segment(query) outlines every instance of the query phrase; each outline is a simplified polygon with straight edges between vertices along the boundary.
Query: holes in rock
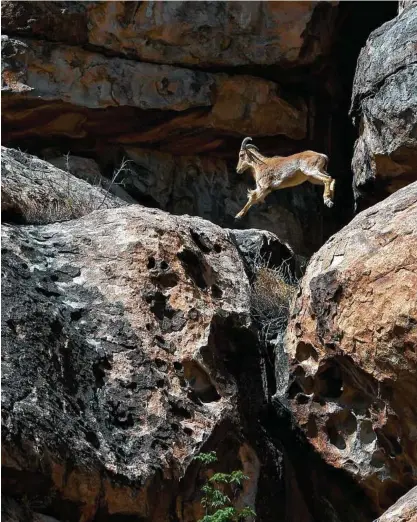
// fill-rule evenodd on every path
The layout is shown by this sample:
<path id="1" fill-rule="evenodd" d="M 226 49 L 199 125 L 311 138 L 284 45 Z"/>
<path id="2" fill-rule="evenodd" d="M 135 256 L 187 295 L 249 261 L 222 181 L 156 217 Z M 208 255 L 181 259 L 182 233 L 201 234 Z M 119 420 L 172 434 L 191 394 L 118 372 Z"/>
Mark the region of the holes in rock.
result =
<path id="1" fill-rule="evenodd" d="M 188 318 L 192 320 L 194 320 L 198 319 L 199 315 L 199 313 L 197 309 L 193 308 L 189 310 L 188 314 Z"/>
<path id="2" fill-rule="evenodd" d="M 183 369 L 183 365 L 179 362 L 178 363 L 177 361 L 173 363 L 174 369 L 177 371 L 181 371 L 182 373 Z"/>
<path id="3" fill-rule="evenodd" d="M 221 246 L 220 245 L 216 243 L 214 246 L 214 250 L 216 253 L 220 253 L 222 250 Z"/>
<path id="4" fill-rule="evenodd" d="M 297 403 L 303 405 L 301 404 L 306 404 L 308 403 L 310 399 L 309 396 L 302 393 L 298 393 L 300 394 L 297 394 L 295 399 Z"/>
<path id="5" fill-rule="evenodd" d="M 133 427 L 134 423 L 132 414 L 130 413 L 124 413 L 117 416 L 117 420 L 115 422 L 117 425 L 125 429 L 130 428 L 128 427 Z"/>
<path id="6" fill-rule="evenodd" d="M 187 409 L 182 401 L 178 400 L 179 401 L 169 401 L 171 413 L 176 416 L 185 418 L 190 419 L 192 416 L 191 412 Z"/>
<path id="7" fill-rule="evenodd" d="M 134 390 L 136 389 L 138 385 L 137 383 L 138 382 L 132 381 L 128 383 L 123 385 L 122 386 L 130 390 Z"/>
<path id="8" fill-rule="evenodd" d="M 298 382 L 297 381 L 293 381 L 293 382 L 290 386 L 288 391 L 288 395 L 290 399 L 294 399 L 295 398 L 297 394 L 302 393 L 303 390 L 301 388 Z"/>
<path id="9" fill-rule="evenodd" d="M 82 309 L 79 310 L 71 311 L 70 314 L 71 321 L 77 321 L 81 319 L 82 315 Z"/>
<path id="10" fill-rule="evenodd" d="M 165 380 L 163 379 L 158 379 L 156 383 L 156 386 L 159 388 L 163 388 L 165 385 Z"/>
<path id="11" fill-rule="evenodd" d="M 381 450 L 376 450 L 372 455 L 370 463 L 371 465 L 372 466 L 378 469 L 383 468 L 385 464 L 386 456 L 385 458 L 385 453 Z"/>
<path id="12" fill-rule="evenodd" d="M 93 373 L 95 378 L 95 382 L 96 388 L 100 388 L 104 385 L 105 371 L 111 369 L 111 367 L 110 362 L 105 358 L 103 358 L 93 366 Z"/>
<path id="13" fill-rule="evenodd" d="M 146 294 L 145 299 L 150 305 L 150 309 L 161 323 L 160 325 L 162 332 L 179 331 L 185 326 L 186 320 L 182 311 L 176 311 L 168 304 L 168 296 L 163 295 L 161 292 L 158 291 Z M 160 346 L 162 347 L 166 349 L 165 346 Z"/>
<path id="14" fill-rule="evenodd" d="M 308 439 L 313 439 L 317 437 L 318 433 L 317 426 L 314 417 L 311 415 L 308 420 L 306 428 L 307 434 Z"/>
<path id="15" fill-rule="evenodd" d="M 187 381 L 189 386 L 195 394 L 202 402 L 207 403 L 218 401 L 220 397 L 207 372 L 195 361 L 186 361 L 184 364 L 184 376 Z"/>
<path id="16" fill-rule="evenodd" d="M 295 379 L 291 386 L 290 385 L 289 394 L 290 398 L 294 398 L 298 393 L 302 393 L 304 395 L 309 395 L 313 393 L 314 385 L 314 380 L 312 376 L 305 377 L 305 369 L 301 366 L 297 366 L 293 372 Z"/>
<path id="17" fill-rule="evenodd" d="M 159 358 L 155 358 L 154 363 L 155 361 L 156 366 L 163 371 L 166 371 L 168 366 L 167 367 L 167 362 Z"/>
<path id="18" fill-rule="evenodd" d="M 223 293 L 223 291 L 215 284 L 214 283 L 211 287 L 211 291 L 214 298 L 219 299 L 222 297 Z"/>
<path id="19" fill-rule="evenodd" d="M 203 290 L 207 288 L 207 284 L 204 277 L 204 268 L 200 259 L 195 253 L 190 250 L 185 248 L 181 251 L 177 253 L 177 257 L 181 262 L 185 271 L 198 287 Z"/>
<path id="20" fill-rule="evenodd" d="M 317 382 L 317 391 L 321 396 L 332 399 L 339 398 L 343 391 L 343 383 L 342 374 L 340 369 L 337 365 L 333 365 L 328 367 L 318 375 Z"/>
<path id="21" fill-rule="evenodd" d="M 161 260 L 160 266 L 161 270 L 166 270 L 170 267 L 169 266 L 167 262 L 163 260 L 162 262 Z"/>
<path id="22" fill-rule="evenodd" d="M 95 433 L 91 431 L 89 431 L 85 433 L 85 438 L 95 449 L 99 449 L 100 445 L 99 439 Z"/>
<path id="23" fill-rule="evenodd" d="M 13 333 L 15 333 L 17 332 L 16 325 L 14 321 L 14 320 L 9 318 L 6 322 L 7 325 Z"/>
<path id="24" fill-rule="evenodd" d="M 192 238 L 194 242 L 202 252 L 207 253 L 211 252 L 211 244 L 209 240 L 202 234 L 200 234 L 190 229 L 190 233 Z"/>
<path id="25" fill-rule="evenodd" d="M 357 431 L 357 422 L 355 416 L 348 410 L 344 410 L 333 415 L 326 421 L 326 428 L 329 440 L 329 442 L 339 449 L 343 451 L 346 447 L 346 439 Z"/>
<path id="26" fill-rule="evenodd" d="M 344 438 L 338 432 L 335 426 L 331 425 L 327 427 L 327 432 L 329 440 L 329 442 L 340 450 L 344 450 L 346 448 L 346 444 Z"/>
<path id="27" fill-rule="evenodd" d="M 168 297 L 164 295 L 160 292 L 156 292 L 152 295 L 146 297 L 146 301 L 151 304 L 150 309 L 159 320 L 163 320 L 166 312 L 167 304 Z M 170 313 L 169 309 L 167 313 Z"/>
<path id="28" fill-rule="evenodd" d="M 301 341 L 301 342 L 298 343 L 296 351 L 296 359 L 300 362 L 304 361 L 310 358 L 313 358 L 316 362 L 318 359 L 318 354 L 317 352 L 311 344 L 305 343 Z"/>
<path id="29" fill-rule="evenodd" d="M 183 432 L 187 435 L 191 436 L 193 434 L 193 430 L 192 429 L 188 427 L 184 427 L 183 430 Z"/>
<path id="30" fill-rule="evenodd" d="M 147 268 L 149 269 L 153 269 L 156 265 L 156 261 L 154 257 L 152 257 L 152 256 L 148 258 Z"/>
<path id="31" fill-rule="evenodd" d="M 179 425 L 176 423 L 171 423 L 171 428 L 174 432 L 178 432 L 179 428 Z"/>
<path id="32" fill-rule="evenodd" d="M 365 420 L 363 421 L 362 421 L 360 425 L 359 436 L 360 439 L 363 444 L 369 444 L 373 443 L 376 439 L 376 435 L 373 429 L 371 421 Z"/>

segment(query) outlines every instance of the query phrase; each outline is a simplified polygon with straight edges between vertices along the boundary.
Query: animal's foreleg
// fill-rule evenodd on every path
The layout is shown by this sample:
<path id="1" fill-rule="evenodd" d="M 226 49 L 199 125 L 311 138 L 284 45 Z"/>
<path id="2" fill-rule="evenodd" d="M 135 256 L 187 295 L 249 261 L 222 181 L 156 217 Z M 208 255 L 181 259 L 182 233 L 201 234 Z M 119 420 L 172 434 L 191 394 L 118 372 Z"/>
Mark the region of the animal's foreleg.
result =
<path id="1" fill-rule="evenodd" d="M 244 207 L 242 209 L 234 218 L 239 219 L 245 216 L 248 211 L 258 200 L 258 190 L 257 189 L 248 191 L 248 200 Z"/>

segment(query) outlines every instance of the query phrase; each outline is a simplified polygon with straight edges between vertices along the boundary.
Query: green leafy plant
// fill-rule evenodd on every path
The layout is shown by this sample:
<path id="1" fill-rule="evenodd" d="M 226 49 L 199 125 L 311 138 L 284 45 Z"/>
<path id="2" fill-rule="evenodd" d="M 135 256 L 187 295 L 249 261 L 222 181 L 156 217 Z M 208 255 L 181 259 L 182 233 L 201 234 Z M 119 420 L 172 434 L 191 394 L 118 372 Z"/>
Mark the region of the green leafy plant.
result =
<path id="1" fill-rule="evenodd" d="M 221 485 L 228 485 L 235 491 L 242 486 L 243 481 L 248 479 L 241 470 L 237 470 L 230 473 L 216 473 L 210 477 L 202 488 L 203 495 L 201 503 L 205 510 L 205 516 L 197 522 L 238 522 L 242 521 L 248 517 L 255 517 L 256 513 L 251 508 L 247 506 L 239 510 L 233 506 L 232 500 L 220 489 Z M 216 451 L 206 453 L 202 453 L 193 458 L 205 465 L 211 464 L 217 461 Z"/>

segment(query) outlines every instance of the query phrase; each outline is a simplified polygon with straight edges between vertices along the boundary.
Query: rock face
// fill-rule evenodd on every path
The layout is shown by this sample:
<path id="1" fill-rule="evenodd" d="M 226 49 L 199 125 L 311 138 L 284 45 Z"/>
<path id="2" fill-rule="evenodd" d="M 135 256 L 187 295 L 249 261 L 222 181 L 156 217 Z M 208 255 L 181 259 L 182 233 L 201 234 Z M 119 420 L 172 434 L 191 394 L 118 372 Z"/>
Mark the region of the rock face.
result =
<path id="1" fill-rule="evenodd" d="M 108 132 L 114 143 L 145 143 L 172 139 L 178 128 L 198 133 L 214 127 L 220 135 L 238 131 L 240 135 L 248 134 L 264 136 L 282 134 L 294 139 L 303 139 L 306 135 L 306 106 L 298 99 L 299 108 L 280 97 L 277 83 L 249 76 L 235 78 L 166 65 L 159 65 L 118 58 L 111 58 L 79 48 L 48 42 L 2 36 L 2 69 L 3 83 L 2 92 L 5 105 L 5 127 L 9 140 L 16 140 L 23 131 L 25 136 L 43 134 L 47 128 L 54 134 L 81 138 L 87 134 L 93 136 L 102 134 L 100 117 L 91 123 L 89 110 L 106 109 L 125 116 L 122 128 L 117 131 L 109 124 Z M 40 118 L 45 105 L 67 106 L 66 117 L 60 111 L 27 129 L 24 122 L 34 121 L 38 113 Z M 162 111 L 159 118 L 155 117 L 144 127 L 142 118 L 137 118 L 144 111 Z M 16 116 L 24 107 L 32 109 L 23 113 L 17 123 Z"/>
<path id="2" fill-rule="evenodd" d="M 349 472 L 368 494 L 375 508 L 381 512 L 386 509 L 411 487 L 415 485 L 417 464 L 415 419 L 417 398 L 417 301 L 416 297 L 417 279 L 417 183 L 413 183 L 358 216 L 347 226 L 334 236 L 313 256 L 303 280 L 301 292 L 296 301 L 287 336 L 287 348 L 290 358 L 292 379 L 288 392 L 288 399 L 295 416 L 312 444 L 328 462 Z"/>
<path id="3" fill-rule="evenodd" d="M 187 213 L 201 216 L 223 226 L 232 227 L 234 215 L 245 205 L 248 177 L 237 179 L 234 171 L 242 138 L 251 135 L 264 153 L 288 155 L 304 149 L 312 149 L 329 154 L 331 125 L 320 121 L 331 121 L 331 103 L 313 94 L 306 94 L 306 79 L 321 85 L 327 99 L 331 82 L 315 80 L 331 50 L 339 9 L 338 2 L 262 2 L 213 4 L 209 2 L 175 3 L 25 2 L 7 2 L 2 3 L 2 117 L 3 145 L 24 150 L 45 159 L 42 150 L 56 148 L 56 156 L 67 154 L 96 160 L 104 176 L 109 176 L 126 151 L 138 160 L 138 167 L 129 182 L 130 196 L 142 203 L 178 214 Z M 238 226 L 268 230 L 276 234 L 295 251 L 307 255 L 316 250 L 344 218 L 337 210 L 330 215 L 323 207 L 320 187 L 303 187 L 270 196 L 265 207 L 256 209 Z M 346 175 L 334 158 L 332 167 L 340 178 Z M 147 172 L 142 169 L 151 157 Z"/>
<path id="4" fill-rule="evenodd" d="M 402 187 L 417 179 L 417 92 L 415 87 L 417 80 L 417 3 L 407 3 L 397 17 L 373 32 L 369 38 L 359 57 L 353 87 L 351 112 L 359 130 L 359 137 L 355 146 L 352 167 L 354 174 L 354 186 L 360 207 L 378 201 Z"/>
<path id="5" fill-rule="evenodd" d="M 261 521 L 292 518 L 308 522 L 329 519 L 341 522 L 370 520 L 359 493 L 341 477 L 337 487 L 330 471 L 320 461 L 306 471 L 305 463 L 311 456 L 307 445 L 292 434 L 291 422 L 283 421 L 271 410 L 268 397 L 273 386 L 249 313 L 249 282 L 239 250 L 244 256 L 251 255 L 251 245 L 272 240 L 266 233 L 230 232 L 198 218 L 172 216 L 157 210 L 135 205 L 99 211 L 75 220 L 43 226 L 3 225 L 2 256 L 3 281 L 2 452 L 4 509 L 7 520 L 37 520 L 51 522 L 47 517 L 68 521 L 115 520 L 121 516 L 150 522 L 170 520 L 193 522 L 203 515 L 200 502 L 205 473 L 191 458 L 199 451 L 217 450 L 221 471 L 241 469 L 250 477 L 238 499 L 254 506 Z M 294 447 L 287 452 L 280 441 L 284 433 Z M 320 493 L 324 488 L 327 492 L 325 502 Z"/>
<path id="6" fill-rule="evenodd" d="M 2 178 L 1 182 L 2 198 L 1 207 L 3 220 L 16 222 L 41 224 L 76 218 L 102 208 L 114 208 L 128 204 L 125 201 L 111 194 L 106 190 L 97 186 L 92 186 L 85 181 L 79 179 L 64 171 L 54 167 L 49 163 L 38 158 L 13 149 L 1 147 L 1 158 Z"/>
<path id="7" fill-rule="evenodd" d="M 195 520 L 197 516 L 192 498 L 199 490 L 178 492 L 179 482 L 189 468 L 196 483 L 198 466 L 190 466 L 192 455 L 204 445 L 223 443 L 229 459 L 247 469 L 252 478 L 250 487 L 255 497 L 263 453 L 254 449 L 241 432 L 237 377 L 233 377 L 232 359 L 246 357 L 245 365 L 258 356 L 256 337 L 251 333 L 248 312 L 248 281 L 244 278 L 241 260 L 225 231 L 201 220 L 181 219 L 136 205 L 115 210 L 96 212 L 80 220 L 40 227 L 4 226 L 3 251 L 3 439 L 4 493 L 23 494 L 29 483 L 18 479 L 24 475 L 33 483 L 32 496 L 44 496 L 46 513 L 68 520 L 91 520 L 96 516 L 132 515 L 145 520 L 167 520 L 175 511 L 179 520 Z M 250 384 L 256 388 L 255 411 L 263 395 L 261 381 Z"/>
<path id="8" fill-rule="evenodd" d="M 216 3 L 203 1 L 190 4 L 179 2 L 173 3 L 143 2 L 137 3 L 55 2 L 50 9 L 47 2 L 38 2 L 36 6 L 30 7 L 24 2 L 4 2 L 2 9 L 2 31 L 24 34 L 32 37 L 78 45 L 89 44 L 101 49 L 143 61 L 178 65 L 214 67 L 257 64 L 287 67 L 311 63 L 329 51 L 332 26 L 338 2 L 329 2 L 325 4 L 318 2 L 295 2 L 291 4 L 284 2 Z M 70 22 L 64 31 L 57 30 L 64 15 Z"/>
<path id="9" fill-rule="evenodd" d="M 417 487 L 414 487 L 406 494 L 402 497 L 392 506 L 379 518 L 375 522 L 417 522 Z"/>

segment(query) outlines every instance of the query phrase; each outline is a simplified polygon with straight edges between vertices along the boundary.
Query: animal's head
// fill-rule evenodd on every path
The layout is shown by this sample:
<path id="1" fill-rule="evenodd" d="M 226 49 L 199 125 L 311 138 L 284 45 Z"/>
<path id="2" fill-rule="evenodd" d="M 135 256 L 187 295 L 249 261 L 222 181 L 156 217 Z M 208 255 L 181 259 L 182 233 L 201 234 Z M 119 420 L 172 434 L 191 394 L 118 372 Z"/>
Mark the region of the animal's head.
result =
<path id="1" fill-rule="evenodd" d="M 252 141 L 252 138 L 246 137 L 241 144 L 241 148 L 239 152 L 239 160 L 236 169 L 237 173 L 240 174 L 246 170 L 254 165 L 255 161 L 253 156 L 252 151 L 258 151 L 259 149 L 255 146 L 253 144 L 249 144 L 250 141 Z"/>

